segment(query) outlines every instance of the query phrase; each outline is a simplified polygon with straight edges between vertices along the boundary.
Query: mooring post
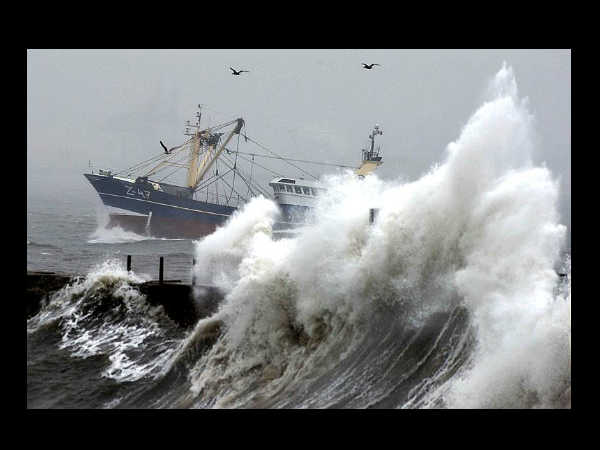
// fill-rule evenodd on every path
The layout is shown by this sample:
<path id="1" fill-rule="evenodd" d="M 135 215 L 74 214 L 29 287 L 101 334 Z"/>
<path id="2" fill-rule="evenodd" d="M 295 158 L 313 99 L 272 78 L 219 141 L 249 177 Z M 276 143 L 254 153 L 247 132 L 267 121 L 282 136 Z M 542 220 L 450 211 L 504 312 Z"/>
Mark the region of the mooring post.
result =
<path id="1" fill-rule="evenodd" d="M 127 272 L 130 272 L 131 270 L 131 255 L 127 255 Z"/>
<path id="2" fill-rule="evenodd" d="M 378 211 L 379 210 L 375 208 L 371 208 L 369 211 L 369 223 L 372 224 L 373 224 L 377 215 Z"/>
<path id="3" fill-rule="evenodd" d="M 194 257 L 192 263 L 193 263 L 192 272 L 192 286 L 196 285 L 195 284 L 195 272 L 194 267 L 195 269 L 196 261 Z"/>
<path id="4" fill-rule="evenodd" d="M 161 255 L 160 259 L 159 268 L 159 283 L 163 284 L 163 275 L 164 263 L 164 259 Z"/>

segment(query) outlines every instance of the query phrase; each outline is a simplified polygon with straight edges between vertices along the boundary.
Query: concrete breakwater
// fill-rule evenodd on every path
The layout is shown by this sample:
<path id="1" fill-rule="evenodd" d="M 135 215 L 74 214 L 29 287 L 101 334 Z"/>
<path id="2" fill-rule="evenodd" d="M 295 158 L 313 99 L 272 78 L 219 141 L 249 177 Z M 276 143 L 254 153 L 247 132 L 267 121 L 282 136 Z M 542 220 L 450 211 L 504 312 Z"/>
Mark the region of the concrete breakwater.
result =
<path id="1" fill-rule="evenodd" d="M 223 298 L 223 294 L 213 286 L 190 285 L 181 283 L 177 280 L 172 281 L 166 280 L 157 280 L 132 285 L 146 296 L 146 300 L 153 305 L 162 305 L 167 315 L 180 326 L 185 328 L 193 326 L 198 320 L 215 312 L 220 302 Z M 27 319 L 37 314 L 44 305 L 49 301 L 52 294 L 77 279 L 78 276 L 61 273 L 28 271 L 26 275 L 25 304 L 25 314 Z M 195 290 L 197 295 L 193 295 Z"/>

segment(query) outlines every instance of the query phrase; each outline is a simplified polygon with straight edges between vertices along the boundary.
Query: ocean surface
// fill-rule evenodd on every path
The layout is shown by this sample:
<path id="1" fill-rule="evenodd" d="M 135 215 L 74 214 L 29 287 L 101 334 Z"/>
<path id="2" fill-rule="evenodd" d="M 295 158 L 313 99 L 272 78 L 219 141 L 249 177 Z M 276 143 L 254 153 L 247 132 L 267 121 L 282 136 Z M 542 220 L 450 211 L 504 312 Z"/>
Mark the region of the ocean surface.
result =
<path id="1" fill-rule="evenodd" d="M 27 269 L 77 274 L 82 277 L 55 293 L 39 313 L 27 320 L 27 408 L 571 408 L 571 264 L 566 230 L 558 214 L 559 180 L 547 169 L 530 163 L 535 131 L 533 118 L 519 94 L 511 69 L 504 67 L 493 80 L 491 93 L 448 146 L 441 160 L 415 181 L 379 179 L 376 175 L 360 180 L 348 173 L 324 177 L 329 191 L 319 199 L 312 222 L 292 238 L 276 239 L 271 230 L 278 213 L 275 203 L 261 197 L 251 201 L 225 225 L 203 240 L 169 240 L 137 235 L 117 228 L 106 229 L 107 215 L 92 188 L 81 177 L 80 187 L 57 194 L 27 191 Z M 167 317 L 161 307 L 150 306 L 132 283 L 158 278 L 158 256 L 165 257 L 165 278 L 191 282 L 193 257 L 198 282 L 219 287 L 226 294 L 217 312 L 188 329 L 180 328 Z M 369 224 L 369 208 L 379 209 L 374 224 Z M 132 255 L 132 273 L 125 270 L 127 255 Z"/>

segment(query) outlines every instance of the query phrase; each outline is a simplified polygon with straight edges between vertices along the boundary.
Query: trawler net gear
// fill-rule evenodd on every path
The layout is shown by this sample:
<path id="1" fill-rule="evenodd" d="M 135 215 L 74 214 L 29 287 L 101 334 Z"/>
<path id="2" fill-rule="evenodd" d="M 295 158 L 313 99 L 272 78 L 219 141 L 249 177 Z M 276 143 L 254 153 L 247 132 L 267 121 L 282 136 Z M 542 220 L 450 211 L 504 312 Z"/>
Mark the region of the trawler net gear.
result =
<path id="1" fill-rule="evenodd" d="M 286 175 L 259 163 L 256 159 L 264 158 L 281 161 L 303 174 L 317 181 L 318 177 L 301 167 L 297 163 L 339 167 L 357 170 L 355 166 L 283 157 L 242 130 L 245 126 L 244 120 L 239 118 L 203 129 L 199 126 L 202 115 L 200 110 L 196 115 L 198 119 L 194 125 L 187 122 L 184 134 L 190 137 L 183 144 L 168 149 L 161 140 L 160 145 L 164 150 L 157 155 L 114 174 L 137 180 L 142 183 L 154 183 L 156 188 L 180 197 L 197 199 L 218 204 L 240 206 L 251 197 L 261 194 L 268 198 L 274 198 L 272 194 L 254 180 L 267 175 L 280 177 Z M 258 147 L 266 153 L 243 152 L 239 150 L 240 136 L 244 137 L 244 142 Z M 176 186 L 180 183 L 168 184 L 168 180 L 180 173 L 183 168 L 186 172 L 185 186 Z M 226 147 L 237 134 L 236 150 Z"/>

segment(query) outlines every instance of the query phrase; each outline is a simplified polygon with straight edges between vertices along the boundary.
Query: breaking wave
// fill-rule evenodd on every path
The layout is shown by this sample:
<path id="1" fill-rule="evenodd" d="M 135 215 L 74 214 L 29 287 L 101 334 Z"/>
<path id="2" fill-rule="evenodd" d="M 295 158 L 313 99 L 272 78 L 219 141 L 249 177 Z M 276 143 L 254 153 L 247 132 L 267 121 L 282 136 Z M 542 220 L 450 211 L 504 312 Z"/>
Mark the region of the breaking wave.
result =
<path id="1" fill-rule="evenodd" d="M 148 280 L 126 270 L 119 261 L 109 260 L 94 268 L 86 277 L 79 278 L 55 293 L 37 315 L 27 321 L 27 331 L 31 334 L 45 328 L 56 328 L 60 335 L 59 348 L 68 351 L 72 357 L 83 359 L 99 355 L 107 356 L 109 363 L 100 376 L 122 381 L 133 381 L 143 377 L 160 373 L 162 367 L 169 356 L 169 344 L 173 342 L 168 337 L 165 330 L 172 326 L 162 307 L 149 305 L 135 285 Z"/>
<path id="2" fill-rule="evenodd" d="M 520 99 L 512 69 L 504 65 L 492 81 L 487 101 L 470 118 L 456 141 L 448 144 L 445 160 L 414 182 L 384 181 L 372 175 L 361 181 L 349 173 L 327 178 L 328 193 L 320 199 L 314 213 L 314 222 L 294 238 L 273 240 L 272 227 L 279 213 L 273 202 L 257 197 L 225 226 L 196 244 L 196 276 L 200 283 L 215 284 L 227 294 L 217 314 L 198 323 L 188 342 L 218 325 L 219 339 L 192 366 L 189 376 L 194 407 L 378 407 L 522 408 L 570 406 L 571 361 L 570 268 L 564 288 L 554 268 L 559 261 L 566 234 L 557 211 L 559 185 L 547 168 L 532 165 L 534 121 L 525 99 Z M 379 209 L 376 223 L 369 225 L 369 208 Z"/>
<path id="3" fill-rule="evenodd" d="M 114 226 L 107 229 L 105 225 L 99 225 L 97 229 L 90 235 L 90 238 L 87 242 L 91 244 L 114 244 L 131 243 L 150 240 L 175 241 L 181 241 L 186 239 L 180 238 L 164 238 L 154 237 L 150 235 L 142 235 L 126 230 L 118 226 Z"/>
<path id="4" fill-rule="evenodd" d="M 125 230 L 117 226 L 116 227 L 106 228 L 100 227 L 94 231 L 87 242 L 91 244 L 117 244 L 142 241 L 151 239 L 153 239 L 147 236 L 139 235 L 133 232 Z"/>

